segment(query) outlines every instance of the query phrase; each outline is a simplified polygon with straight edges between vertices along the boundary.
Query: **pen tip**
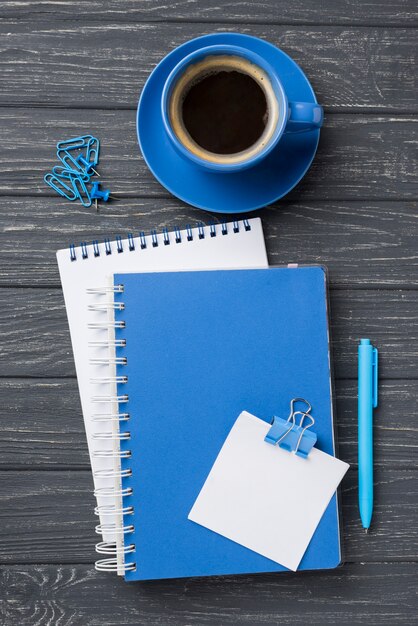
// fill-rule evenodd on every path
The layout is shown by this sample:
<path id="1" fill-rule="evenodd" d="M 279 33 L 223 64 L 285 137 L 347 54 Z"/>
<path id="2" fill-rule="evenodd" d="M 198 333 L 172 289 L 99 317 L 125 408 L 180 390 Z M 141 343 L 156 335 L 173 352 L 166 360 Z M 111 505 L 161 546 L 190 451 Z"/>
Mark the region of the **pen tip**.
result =
<path id="1" fill-rule="evenodd" d="M 369 530 L 368 528 L 363 529 L 365 530 L 365 534 L 368 534 Z"/>

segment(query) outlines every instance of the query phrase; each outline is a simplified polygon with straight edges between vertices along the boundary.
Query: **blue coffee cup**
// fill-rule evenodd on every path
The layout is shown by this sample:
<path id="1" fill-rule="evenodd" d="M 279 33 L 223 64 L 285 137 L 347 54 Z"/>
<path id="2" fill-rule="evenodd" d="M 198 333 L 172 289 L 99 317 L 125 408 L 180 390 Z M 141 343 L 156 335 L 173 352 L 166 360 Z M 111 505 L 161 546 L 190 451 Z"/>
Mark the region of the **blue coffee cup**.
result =
<path id="1" fill-rule="evenodd" d="M 234 45 L 212 45 L 200 48 L 181 59 L 168 75 L 163 88 L 161 100 L 162 118 L 165 131 L 172 145 L 181 157 L 203 169 L 220 173 L 237 172 L 253 167 L 261 162 L 276 148 L 280 151 L 280 141 L 285 133 L 303 133 L 318 129 L 323 125 L 323 109 L 317 103 L 289 101 L 277 71 L 262 57 L 249 49 Z M 264 92 L 268 108 L 267 121 L 263 132 L 255 143 L 239 153 L 227 154 L 218 154 L 207 150 L 198 144 L 188 132 L 182 121 L 181 107 L 185 95 L 191 86 L 210 73 L 215 73 L 226 69 L 248 74 L 257 82 Z"/>

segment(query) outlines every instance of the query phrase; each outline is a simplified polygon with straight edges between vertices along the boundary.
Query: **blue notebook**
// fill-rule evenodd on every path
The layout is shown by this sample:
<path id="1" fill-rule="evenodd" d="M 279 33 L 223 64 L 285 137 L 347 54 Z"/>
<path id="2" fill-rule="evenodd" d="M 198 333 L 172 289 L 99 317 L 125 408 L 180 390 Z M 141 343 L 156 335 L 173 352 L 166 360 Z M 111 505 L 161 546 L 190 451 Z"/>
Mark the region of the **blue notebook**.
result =
<path id="1" fill-rule="evenodd" d="M 124 541 L 131 551 L 125 558 L 127 566 L 126 580 L 136 580 L 283 571 L 282 566 L 187 519 L 189 513 L 232 426 L 243 409 L 269 422 L 274 414 L 287 418 L 290 398 L 301 396 L 309 399 L 316 416 L 317 448 L 334 456 L 334 442 L 327 305 L 326 272 L 320 267 L 250 269 L 114 275 L 115 285 L 123 284 L 123 293 L 115 293 L 115 303 L 123 303 L 123 309 L 115 312 L 116 322 L 123 322 L 124 327 L 116 330 L 116 339 L 123 339 L 126 345 L 117 348 L 117 356 L 127 361 L 117 366 L 117 375 L 127 376 L 127 383 L 119 385 L 118 394 L 129 398 L 120 409 L 129 414 L 129 421 L 121 423 L 120 429 L 130 433 L 130 439 L 120 441 L 122 453 L 131 454 L 122 460 L 122 488 L 132 494 L 123 496 L 123 506 L 128 513 L 124 515 Z M 301 562 L 300 569 L 335 568 L 340 562 L 340 538 L 337 499 L 334 495 Z"/>

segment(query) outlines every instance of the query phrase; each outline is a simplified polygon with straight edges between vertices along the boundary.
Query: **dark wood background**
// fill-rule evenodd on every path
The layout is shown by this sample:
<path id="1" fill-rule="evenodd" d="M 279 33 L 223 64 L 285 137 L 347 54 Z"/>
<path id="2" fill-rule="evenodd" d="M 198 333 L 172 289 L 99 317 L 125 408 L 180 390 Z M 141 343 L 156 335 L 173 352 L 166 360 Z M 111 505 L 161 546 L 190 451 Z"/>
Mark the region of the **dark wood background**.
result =
<path id="1" fill-rule="evenodd" d="M 0 269 L 2 333 L 1 342 L 0 516 L 1 622 L 7 625 L 58 625 L 135 624 L 169 626 L 236 624 L 266 626 L 272 624 L 417 624 L 417 463 L 416 418 L 418 403 L 417 111 L 416 66 L 418 12 L 415 0 L 293 0 L 235 1 L 187 0 L 165 3 L 155 0 L 64 0 L 0 2 L 1 227 Z M 258 213 L 263 219 L 270 262 L 322 262 L 330 269 L 340 456 L 353 465 L 343 484 L 345 565 L 331 572 L 184 580 L 127 585 L 120 578 L 94 572 L 94 526 L 92 484 L 64 307 L 55 260 L 55 250 L 75 241 L 213 218 L 172 198 L 151 176 L 139 154 L 135 131 L 135 109 L 142 86 L 152 68 L 170 49 L 199 34 L 234 30 L 265 38 L 288 52 L 305 69 L 325 110 L 325 123 L 317 156 L 309 174 L 286 199 Z M 356 344 L 360 335 L 369 336 L 379 346 L 381 359 L 380 405 L 375 417 L 376 503 L 372 533 L 365 537 L 357 511 L 356 407 Z M 120 201 L 103 205 L 100 214 L 55 197 L 43 183 L 43 175 L 55 162 L 55 142 L 88 131 L 102 140 L 100 173 Z"/>

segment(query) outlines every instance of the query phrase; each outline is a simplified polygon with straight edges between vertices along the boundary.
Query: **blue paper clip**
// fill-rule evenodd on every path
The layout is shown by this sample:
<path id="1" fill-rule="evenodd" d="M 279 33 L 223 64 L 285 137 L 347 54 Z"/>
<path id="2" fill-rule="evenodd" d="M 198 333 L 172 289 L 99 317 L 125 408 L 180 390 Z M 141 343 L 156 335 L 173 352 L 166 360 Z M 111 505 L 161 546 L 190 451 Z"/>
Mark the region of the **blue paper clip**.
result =
<path id="1" fill-rule="evenodd" d="M 91 175 L 91 171 L 98 175 L 98 173 L 94 168 L 97 164 L 98 160 L 100 141 L 90 135 L 85 136 L 76 138 L 63 142 L 57 143 L 57 156 L 66 168 L 77 172 L 83 174 Z M 80 154 L 73 156 L 70 152 L 76 149 L 78 150 L 86 147 L 86 155 Z M 69 147 L 61 147 L 66 145 Z M 85 140 L 88 138 L 87 143 Z"/>
<path id="2" fill-rule="evenodd" d="M 63 164 L 66 169 L 75 171 L 79 175 L 83 175 L 86 173 L 83 167 L 68 151 L 64 149 L 57 150 L 57 156 Z"/>
<path id="3" fill-rule="evenodd" d="M 266 436 L 265 441 L 273 445 L 278 445 L 282 448 L 299 456 L 306 459 L 317 440 L 317 434 L 308 430 L 316 422 L 310 413 L 312 409 L 310 404 L 302 398 L 293 398 L 290 403 L 290 413 L 287 421 L 274 415 L 271 427 Z M 307 406 L 307 410 L 294 410 L 294 405 L 297 403 L 303 403 Z M 299 424 L 296 423 L 296 416 L 300 416 Z M 309 420 L 308 424 L 304 425 L 305 419 Z"/>
<path id="4" fill-rule="evenodd" d="M 86 158 L 88 162 L 93 164 L 93 167 L 99 163 L 99 156 L 100 142 L 97 138 L 93 137 L 88 141 L 87 149 Z"/>
<path id="5" fill-rule="evenodd" d="M 99 150 L 100 144 L 99 140 L 90 134 L 87 134 L 57 142 L 57 156 L 63 165 L 54 166 L 52 172 L 47 173 L 44 177 L 45 182 L 60 195 L 71 201 L 78 199 L 85 208 L 92 206 L 92 198 L 96 198 L 96 207 L 98 198 L 107 201 L 110 196 L 109 190 L 99 191 L 97 183 L 93 190 L 93 194 L 88 191 L 86 184 L 90 182 L 91 172 L 98 174 L 93 167 L 99 162 Z"/>
<path id="6" fill-rule="evenodd" d="M 54 175 L 60 178 L 64 178 L 71 181 L 73 176 L 77 176 L 81 178 L 85 182 L 89 182 L 91 177 L 87 174 L 83 174 L 72 169 L 69 169 L 63 166 L 58 165 L 53 167 L 52 172 Z"/>
<path id="7" fill-rule="evenodd" d="M 83 136 L 75 137 L 70 139 L 61 141 L 57 143 L 57 151 L 66 150 L 81 149 L 88 146 L 89 142 L 95 138 L 91 135 L 85 135 Z"/>
<path id="8" fill-rule="evenodd" d="M 89 193 L 85 183 L 80 176 L 76 175 L 72 175 L 72 183 L 74 191 L 76 195 L 84 207 L 89 208 L 92 204 L 92 200 Z"/>
<path id="9" fill-rule="evenodd" d="M 70 188 L 63 180 L 56 175 L 49 172 L 44 177 L 44 181 L 61 196 L 73 202 L 78 196 L 74 188 Z"/>

